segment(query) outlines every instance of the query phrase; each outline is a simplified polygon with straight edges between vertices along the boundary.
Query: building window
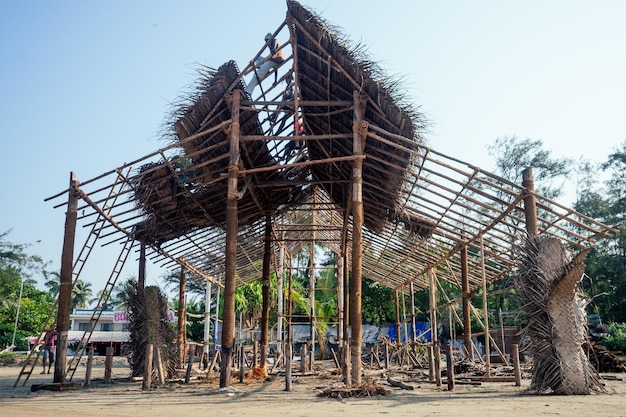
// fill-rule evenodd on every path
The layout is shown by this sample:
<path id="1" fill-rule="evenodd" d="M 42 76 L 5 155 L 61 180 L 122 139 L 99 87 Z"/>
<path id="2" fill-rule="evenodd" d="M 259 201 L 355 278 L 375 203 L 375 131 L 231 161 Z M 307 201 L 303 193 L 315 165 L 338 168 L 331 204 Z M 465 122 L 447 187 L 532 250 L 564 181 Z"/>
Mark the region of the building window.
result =
<path id="1" fill-rule="evenodd" d="M 78 330 L 81 331 L 90 331 L 91 329 L 91 327 L 87 325 L 89 325 L 89 323 L 79 323 L 78 326 Z"/>
<path id="2" fill-rule="evenodd" d="M 103 331 L 112 331 L 112 324 L 110 323 L 101 323 L 100 326 L 100 330 Z"/>

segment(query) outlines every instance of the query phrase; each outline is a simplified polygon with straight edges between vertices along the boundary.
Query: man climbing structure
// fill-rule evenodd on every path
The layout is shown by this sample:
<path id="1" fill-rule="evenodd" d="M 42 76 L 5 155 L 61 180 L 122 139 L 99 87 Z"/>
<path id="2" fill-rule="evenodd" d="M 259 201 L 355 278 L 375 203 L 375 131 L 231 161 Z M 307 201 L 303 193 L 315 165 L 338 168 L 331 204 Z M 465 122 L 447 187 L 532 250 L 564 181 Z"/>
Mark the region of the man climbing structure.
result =
<path id="1" fill-rule="evenodd" d="M 254 70 L 252 78 L 244 90 L 251 95 L 256 87 L 268 76 L 271 70 L 276 70 L 284 61 L 283 52 L 277 39 L 273 38 L 271 33 L 267 33 L 265 36 L 265 42 L 269 42 L 268 46 L 270 54 L 266 57 L 261 56 L 254 62 Z"/>

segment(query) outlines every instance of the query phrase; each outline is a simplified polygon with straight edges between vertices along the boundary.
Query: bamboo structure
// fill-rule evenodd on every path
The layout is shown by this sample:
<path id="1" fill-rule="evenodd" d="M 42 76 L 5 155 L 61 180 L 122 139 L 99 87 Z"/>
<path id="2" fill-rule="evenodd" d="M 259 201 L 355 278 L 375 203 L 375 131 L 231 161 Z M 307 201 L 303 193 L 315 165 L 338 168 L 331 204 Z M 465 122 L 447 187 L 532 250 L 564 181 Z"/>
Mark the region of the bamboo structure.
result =
<path id="1" fill-rule="evenodd" d="M 250 95 L 244 90 L 257 70 L 253 59 L 241 69 L 231 60 L 216 69 L 200 67 L 197 88 L 177 104 L 163 136 L 169 141 L 166 146 L 86 181 L 76 182 L 47 200 L 70 197 L 54 206 L 66 208 L 82 226 L 100 219 L 107 224 L 98 238 L 103 245 L 130 239 L 141 243 L 140 281 L 145 282 L 145 263 L 148 259 L 171 272 L 184 267 L 189 279 L 210 282 L 224 295 L 221 340 L 216 336 L 220 317 L 215 313 L 213 344 L 221 347 L 220 387 L 229 386 L 235 327 L 234 296 L 237 287 L 262 278 L 264 292 L 263 329 L 268 325 L 265 291 L 270 274 L 283 268 L 283 262 L 270 262 L 272 258 L 288 259 L 308 245 L 313 254 L 316 242 L 337 255 L 340 357 L 345 383 L 360 384 L 362 332 L 361 297 L 363 275 L 397 292 L 400 298 L 429 287 L 433 297 L 439 281 L 462 287 L 466 336 L 469 298 L 476 289 L 511 275 L 518 266 L 515 254 L 527 236 L 536 232 L 582 251 L 595 245 L 598 240 L 616 234 L 617 230 L 536 193 L 528 181 L 521 186 L 464 161 L 439 152 L 423 143 L 427 119 L 407 100 L 398 81 L 390 77 L 360 49 L 320 17 L 293 0 L 287 0 L 287 16 L 270 38 L 281 41 L 286 60 L 275 67 Z M 287 292 L 285 356 L 288 369 L 291 365 L 291 286 Z M 79 274 L 64 246 L 62 274 Z M 437 345 L 437 301 L 431 298 L 433 342 Z M 261 339 L 262 364 L 269 344 L 267 329 Z M 415 314 L 411 300 L 413 335 Z M 261 57 L 267 44 L 255 55 Z M 59 314 L 58 326 L 66 319 Z"/>

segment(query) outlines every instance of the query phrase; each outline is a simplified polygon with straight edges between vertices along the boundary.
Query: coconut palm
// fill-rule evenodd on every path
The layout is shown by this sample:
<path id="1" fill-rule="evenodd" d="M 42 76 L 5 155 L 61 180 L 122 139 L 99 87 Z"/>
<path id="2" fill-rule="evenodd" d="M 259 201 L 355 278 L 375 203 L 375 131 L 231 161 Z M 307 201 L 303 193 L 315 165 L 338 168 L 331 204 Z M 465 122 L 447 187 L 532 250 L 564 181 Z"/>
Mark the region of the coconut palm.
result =
<path id="1" fill-rule="evenodd" d="M 72 309 L 79 308 L 88 308 L 93 292 L 91 288 L 92 284 L 84 281 L 80 279 L 77 279 L 73 287 L 72 292 L 72 296 L 71 305 Z"/>
<path id="2" fill-rule="evenodd" d="M 77 279 L 72 290 L 71 301 L 71 309 L 80 308 L 87 308 L 92 301 L 93 290 L 91 289 L 92 284 L 79 279 Z M 47 279 L 45 285 L 53 296 L 54 298 L 58 297 L 60 290 L 60 273 L 56 271 L 46 273 Z"/>

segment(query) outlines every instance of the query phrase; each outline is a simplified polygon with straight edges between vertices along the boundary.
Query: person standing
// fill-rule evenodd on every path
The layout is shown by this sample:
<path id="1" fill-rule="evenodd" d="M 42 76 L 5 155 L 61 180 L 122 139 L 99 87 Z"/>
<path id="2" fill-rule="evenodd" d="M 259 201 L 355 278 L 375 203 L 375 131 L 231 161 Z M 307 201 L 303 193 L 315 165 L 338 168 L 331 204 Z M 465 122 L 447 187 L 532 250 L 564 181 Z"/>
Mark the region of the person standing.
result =
<path id="1" fill-rule="evenodd" d="M 43 354 L 43 369 L 41 374 L 46 374 L 46 364 L 47 366 L 47 373 L 50 374 L 51 367 L 54 362 L 55 358 L 55 343 L 57 334 L 56 330 L 51 330 L 53 331 L 48 331 L 47 340 L 45 340 L 45 344 Z"/>

